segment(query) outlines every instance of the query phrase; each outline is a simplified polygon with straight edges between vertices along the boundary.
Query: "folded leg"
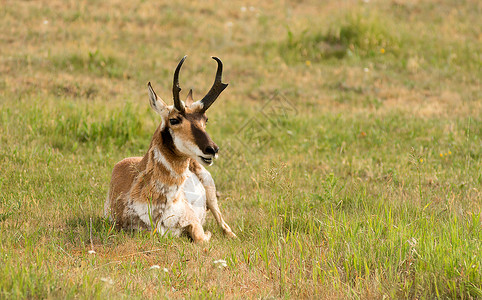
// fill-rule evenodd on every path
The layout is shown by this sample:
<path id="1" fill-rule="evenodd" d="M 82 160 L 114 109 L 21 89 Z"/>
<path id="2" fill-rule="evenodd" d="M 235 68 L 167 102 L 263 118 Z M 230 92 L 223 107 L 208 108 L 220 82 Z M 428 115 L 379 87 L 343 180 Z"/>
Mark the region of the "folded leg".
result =
<path id="1" fill-rule="evenodd" d="M 224 220 L 219 208 L 217 200 L 215 184 L 213 179 L 210 173 L 200 164 L 196 160 L 191 160 L 190 167 L 190 171 L 194 173 L 199 179 L 206 191 L 206 203 L 208 208 L 212 213 L 217 222 L 227 236 L 232 237 L 236 237 L 229 226 Z"/>

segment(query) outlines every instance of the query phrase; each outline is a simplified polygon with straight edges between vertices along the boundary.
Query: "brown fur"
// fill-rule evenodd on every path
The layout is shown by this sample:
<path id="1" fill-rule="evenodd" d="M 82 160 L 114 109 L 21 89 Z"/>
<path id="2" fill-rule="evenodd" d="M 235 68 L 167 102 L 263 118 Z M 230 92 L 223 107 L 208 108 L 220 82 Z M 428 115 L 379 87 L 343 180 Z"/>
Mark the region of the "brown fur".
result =
<path id="1" fill-rule="evenodd" d="M 110 200 L 123 198 L 129 191 L 135 178 L 139 174 L 138 167 L 142 157 L 132 157 L 124 159 L 115 165 L 112 174 L 108 198 Z M 114 219 L 121 221 L 116 224 L 121 225 L 128 220 L 124 220 L 125 201 L 109 201 L 110 205 L 110 209 Z"/>

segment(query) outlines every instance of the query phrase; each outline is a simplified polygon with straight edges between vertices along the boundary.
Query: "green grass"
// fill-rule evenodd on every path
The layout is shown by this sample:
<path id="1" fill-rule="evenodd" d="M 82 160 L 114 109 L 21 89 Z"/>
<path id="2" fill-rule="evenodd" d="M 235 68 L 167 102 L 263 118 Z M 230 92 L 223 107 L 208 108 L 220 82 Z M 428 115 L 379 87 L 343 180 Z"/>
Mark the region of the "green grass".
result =
<path id="1" fill-rule="evenodd" d="M 129 2 L 13 3 L 0 8 L 0 66 L 0 245 L 0 298 L 337 298 L 482 299 L 482 201 L 482 117 L 479 1 L 371 1 L 367 4 L 357 1 L 297 2 L 250 5 L 240 2 L 210 4 Z M 124 157 L 144 155 L 159 120 L 148 106 L 146 83 L 151 81 L 159 95 L 169 103 L 173 69 L 184 54 L 190 55 L 180 76 L 184 93 L 193 86 L 195 99 L 201 97 L 210 87 L 216 67 L 209 56 L 218 55 L 225 64 L 225 81 L 231 84 L 210 110 L 208 132 L 221 149 L 221 156 L 210 169 L 221 192 L 220 207 L 238 239 L 226 239 L 211 216 L 205 227 L 214 234 L 207 245 L 194 245 L 188 239 L 119 231 L 103 218 L 103 207 L 113 165 Z M 227 261 L 225 269 L 213 263 L 220 259 Z"/>
<path id="2" fill-rule="evenodd" d="M 347 56 L 355 56 L 364 58 L 377 56 L 379 54 L 388 50 L 393 56 L 398 56 L 401 42 L 396 31 L 391 30 L 394 26 L 392 23 L 390 27 L 387 26 L 388 21 L 384 18 L 378 15 L 355 13 L 349 13 L 340 17 L 341 24 L 333 23 L 328 30 L 317 27 L 303 31 L 297 35 L 288 29 L 286 43 L 279 43 L 279 51 L 281 56 L 289 63 L 301 61 L 319 62 L 332 57 L 341 59 Z"/>

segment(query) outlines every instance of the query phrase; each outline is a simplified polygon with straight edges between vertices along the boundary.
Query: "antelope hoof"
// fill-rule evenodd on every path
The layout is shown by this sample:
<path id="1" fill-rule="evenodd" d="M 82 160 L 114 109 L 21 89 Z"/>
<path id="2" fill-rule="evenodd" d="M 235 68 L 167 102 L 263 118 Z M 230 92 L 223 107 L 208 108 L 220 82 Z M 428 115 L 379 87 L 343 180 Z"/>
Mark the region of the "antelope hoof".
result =
<path id="1" fill-rule="evenodd" d="M 210 231 L 206 231 L 204 235 L 204 240 L 203 240 L 200 242 L 205 243 L 209 242 L 210 239 L 212 235 Z"/>

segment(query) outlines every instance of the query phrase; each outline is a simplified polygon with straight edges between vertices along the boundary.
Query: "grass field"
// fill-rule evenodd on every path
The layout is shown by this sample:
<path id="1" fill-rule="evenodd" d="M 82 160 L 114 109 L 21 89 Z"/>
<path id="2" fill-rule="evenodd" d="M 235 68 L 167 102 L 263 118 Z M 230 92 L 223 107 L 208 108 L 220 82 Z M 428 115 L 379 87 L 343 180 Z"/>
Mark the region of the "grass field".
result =
<path id="1" fill-rule="evenodd" d="M 482 4 L 479 0 L 277 1 L 261 4 L 256 1 L 204 1 L 197 3 L 169 1 L 0 1 L 0 298 L 303 298 L 424 299 L 443 298 L 482 299 L 482 23 Z M 118 231 L 103 217 L 103 206 L 113 165 L 124 157 L 144 155 L 159 120 L 148 104 L 146 82 L 151 81 L 158 94 L 170 103 L 173 70 L 183 55 L 189 56 L 181 74 L 182 98 L 192 86 L 195 98 L 203 97 L 213 81 L 216 65 L 210 56 L 219 56 L 225 64 L 224 81 L 230 85 L 210 110 L 208 132 L 221 149 L 220 157 L 210 169 L 222 195 L 219 201 L 226 220 L 239 239 L 226 239 L 211 216 L 205 228 L 214 233 L 209 245 L 195 245 L 187 239 Z M 225 259 L 226 266 L 213 262 Z"/>

